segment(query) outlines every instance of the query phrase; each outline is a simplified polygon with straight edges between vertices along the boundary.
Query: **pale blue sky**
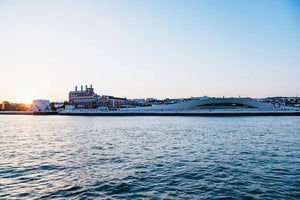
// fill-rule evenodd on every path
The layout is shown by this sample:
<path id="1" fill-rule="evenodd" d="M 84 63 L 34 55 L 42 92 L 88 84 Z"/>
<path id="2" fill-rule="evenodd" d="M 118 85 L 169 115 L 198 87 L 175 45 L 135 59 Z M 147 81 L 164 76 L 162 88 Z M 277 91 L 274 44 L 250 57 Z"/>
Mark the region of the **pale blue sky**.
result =
<path id="1" fill-rule="evenodd" d="M 160 0 L 78 1 L 0 1 L 0 101 L 28 102 L 32 99 L 41 98 L 57 101 L 67 100 L 69 90 L 73 90 L 75 85 L 93 84 L 97 93 L 132 98 L 157 97 L 155 98 L 202 96 L 248 96 L 255 97 L 300 95 L 300 1 L 276 0 L 239 1 L 219 0 L 194 1 L 190 0 Z"/>

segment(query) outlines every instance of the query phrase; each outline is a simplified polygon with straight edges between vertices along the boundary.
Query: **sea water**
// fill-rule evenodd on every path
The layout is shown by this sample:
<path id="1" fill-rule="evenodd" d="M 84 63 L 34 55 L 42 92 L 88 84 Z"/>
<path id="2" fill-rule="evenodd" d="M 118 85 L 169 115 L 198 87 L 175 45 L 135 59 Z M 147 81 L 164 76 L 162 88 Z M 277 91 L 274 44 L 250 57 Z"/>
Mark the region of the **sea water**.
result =
<path id="1" fill-rule="evenodd" d="M 300 116 L 261 117 L 125 117 L 50 116 L 12 116 L 0 115 L 0 199 L 152 199 L 277 199 L 281 198 L 292 199 L 300 199 Z"/>

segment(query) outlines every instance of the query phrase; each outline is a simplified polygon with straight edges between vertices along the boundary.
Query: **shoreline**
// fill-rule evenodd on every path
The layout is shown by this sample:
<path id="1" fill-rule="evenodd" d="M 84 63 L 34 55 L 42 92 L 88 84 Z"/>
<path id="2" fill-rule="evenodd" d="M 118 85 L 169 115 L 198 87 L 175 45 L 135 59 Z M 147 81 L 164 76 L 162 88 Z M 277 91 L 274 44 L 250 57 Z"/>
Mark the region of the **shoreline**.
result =
<path id="1" fill-rule="evenodd" d="M 158 113 L 152 112 L 107 112 L 91 113 L 85 112 L 87 113 L 70 113 L 48 112 L 44 112 L 22 111 L 0 111 L 0 115 L 51 115 L 72 116 L 300 116 L 300 112 L 292 112 L 294 111 L 286 112 L 275 112 L 269 111 L 235 112 L 184 112 L 156 112 Z"/>
<path id="2" fill-rule="evenodd" d="M 50 112 L 40 111 L 42 112 L 28 111 L 0 111 L 0 115 L 59 115 L 59 113 L 57 112 L 52 111 Z"/>

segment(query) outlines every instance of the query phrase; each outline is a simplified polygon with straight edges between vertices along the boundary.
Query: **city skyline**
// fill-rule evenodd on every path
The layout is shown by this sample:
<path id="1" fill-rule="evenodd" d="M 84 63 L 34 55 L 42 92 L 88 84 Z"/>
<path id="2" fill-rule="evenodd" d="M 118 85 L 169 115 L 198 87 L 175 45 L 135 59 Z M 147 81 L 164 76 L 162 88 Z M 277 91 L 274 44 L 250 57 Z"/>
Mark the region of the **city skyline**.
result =
<path id="1" fill-rule="evenodd" d="M 1 73 L 0 86 L 0 101 L 7 101 L 29 103 L 34 99 L 48 99 L 52 101 L 68 100 L 68 93 L 76 86 L 93 84 L 96 93 L 131 98 L 143 98 L 152 97 L 160 99 L 197 96 L 238 97 L 296 96 L 300 94 L 300 88 L 298 82 L 300 71 L 300 1 L 294 1 L 100 1 L 0 1 L 0 69 Z"/>

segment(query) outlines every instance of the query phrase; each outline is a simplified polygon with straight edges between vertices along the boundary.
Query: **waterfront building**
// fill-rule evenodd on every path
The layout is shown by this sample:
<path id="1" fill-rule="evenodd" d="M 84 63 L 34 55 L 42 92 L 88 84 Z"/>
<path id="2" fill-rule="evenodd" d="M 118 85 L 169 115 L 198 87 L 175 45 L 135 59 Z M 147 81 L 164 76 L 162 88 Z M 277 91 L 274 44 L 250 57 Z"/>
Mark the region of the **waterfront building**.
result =
<path id="1" fill-rule="evenodd" d="M 77 90 L 77 86 L 75 86 L 75 91 L 70 91 L 69 94 L 69 103 L 73 105 L 77 108 L 91 108 L 95 107 L 97 100 L 97 94 L 95 93 L 93 88 L 91 84 L 89 89 L 87 86 L 87 84 L 85 90 L 83 90 L 83 86 L 81 86 L 81 90 Z"/>
<path id="2" fill-rule="evenodd" d="M 6 108 L 9 103 L 8 101 L 3 101 L 1 107 L 1 108 L 3 111 L 7 109 Z"/>
<path id="3" fill-rule="evenodd" d="M 207 113 L 250 113 L 259 112 L 263 113 L 268 112 L 299 112 L 300 110 L 294 106 L 298 99 L 289 99 L 289 106 L 283 99 L 279 98 L 256 99 L 246 98 L 232 98 L 234 97 L 227 98 L 223 97 L 219 98 L 212 97 L 212 98 L 206 96 L 202 97 L 195 97 L 180 99 L 169 99 L 169 98 L 162 100 L 151 98 L 144 100 L 128 100 L 127 98 L 123 98 L 105 95 L 100 96 L 94 93 L 92 86 L 88 89 L 86 85 L 86 91 L 81 86 L 81 91 L 77 91 L 77 86 L 74 91 L 69 92 L 69 105 L 62 113 L 96 113 L 107 112 L 134 113 L 174 113 L 196 114 Z"/>
<path id="4" fill-rule="evenodd" d="M 75 91 L 70 91 L 69 94 L 69 104 L 74 105 L 76 109 L 77 108 L 81 109 L 102 108 L 115 108 L 113 109 L 122 108 L 126 108 L 130 107 L 134 105 L 134 101 L 130 100 L 126 98 L 117 97 L 106 95 L 97 95 L 91 85 L 89 89 L 86 85 L 86 90 L 83 90 L 83 86 L 81 86 L 81 90 L 77 90 L 77 86 L 75 86 Z"/>
<path id="5" fill-rule="evenodd" d="M 3 101 L 1 105 L 1 110 L 4 111 L 26 111 L 28 109 L 29 105 L 22 103 L 11 103 L 7 101 Z"/>
<path id="6" fill-rule="evenodd" d="M 39 99 L 37 100 L 33 100 L 31 107 L 27 110 L 32 111 L 36 111 L 34 112 L 43 111 L 51 111 L 51 108 L 49 100 L 43 100 Z"/>

